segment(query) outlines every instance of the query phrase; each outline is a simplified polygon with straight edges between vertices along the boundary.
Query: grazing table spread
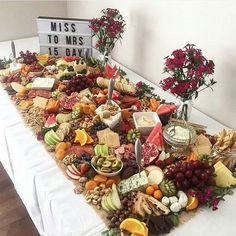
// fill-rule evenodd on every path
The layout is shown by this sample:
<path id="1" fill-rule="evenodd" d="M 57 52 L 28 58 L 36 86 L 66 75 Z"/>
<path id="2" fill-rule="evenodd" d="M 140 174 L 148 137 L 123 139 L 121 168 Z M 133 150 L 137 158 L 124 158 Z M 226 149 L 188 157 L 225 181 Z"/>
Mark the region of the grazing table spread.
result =
<path id="1" fill-rule="evenodd" d="M 71 165 L 66 167 L 55 161 L 42 143 L 37 140 L 34 133 L 27 127 L 22 118 L 22 116 L 1 86 L 0 89 L 0 148 L 1 152 L 0 159 L 8 174 L 12 180 L 18 193 L 25 205 L 33 221 L 41 235 L 49 236 L 60 235 L 60 236 L 79 235 L 87 236 L 92 235 L 99 235 L 106 229 L 106 225 L 98 210 L 88 203 L 83 195 L 73 193 L 75 186 L 68 176 L 76 179 L 78 169 Z M 205 207 L 199 208 L 193 216 L 185 218 L 186 223 L 182 223 L 171 231 L 170 235 L 224 235 L 236 235 L 236 228 L 234 224 L 234 220 L 236 205 L 236 194 L 230 196 L 225 196 L 226 201 L 220 202 L 218 211 L 213 211 Z M 224 128 L 229 129 L 196 109 L 193 109 L 190 121 L 196 123 L 206 126 L 208 134 L 215 134 Z M 136 83 L 140 81 L 153 86 L 157 95 L 169 102 L 174 102 L 175 98 L 158 87 L 152 84 L 128 69 L 116 63 L 121 69 L 125 71 L 131 82 Z M 27 50 L 39 52 L 38 38 L 15 40 L 17 52 Z M 86 136 L 86 143 L 93 142 L 96 137 L 90 136 L 82 129 L 76 129 L 75 140 L 82 145 L 84 141 L 83 137 Z M 10 42 L 2 42 L 0 45 L 0 58 L 8 57 L 10 53 Z M 47 120 L 47 125 L 44 138 L 45 142 L 50 144 L 55 142 L 55 138 L 45 138 L 50 131 L 55 133 L 50 125 L 54 125 L 53 120 Z M 96 155 L 93 164 L 95 169 L 99 167 L 99 158 L 96 156 L 103 156 L 98 152 L 105 152 L 100 144 L 95 150 Z M 103 163 L 104 171 L 108 171 L 104 163 L 109 165 L 110 161 L 119 169 L 121 163 L 113 163 L 117 161 L 112 159 L 111 155 L 106 155 L 106 159 Z M 112 131 L 107 132 L 102 134 L 108 146 L 112 146 L 107 137 L 117 138 Z M 112 192 L 108 193 L 104 199 L 106 205 L 110 200 L 116 191 L 116 186 L 112 185 Z M 60 124 L 56 131 L 59 137 L 61 133 L 57 131 L 64 122 L 65 117 L 57 118 L 57 122 Z M 150 121 L 145 117 L 136 120 L 139 124 Z M 78 108 L 86 113 L 87 106 L 81 106 Z M 33 101 L 42 105 L 43 100 Z M 60 159 L 62 154 L 58 151 L 57 158 Z M 64 105 L 68 106 L 68 100 L 64 100 Z M 96 181 L 91 181 L 96 183 L 102 179 L 99 174 L 100 179 Z M 86 190 L 92 189 L 90 181 L 90 185 Z M 63 133 L 66 128 L 61 126 Z M 122 193 L 122 187 L 117 189 Z M 71 72 L 67 70 L 67 76 Z M 146 187 L 146 193 L 150 194 Z M 136 129 L 133 134 L 137 135 Z M 158 172 L 156 169 L 151 172 Z M 88 109 L 93 109 L 92 105 Z M 77 186 L 77 191 L 81 190 Z M 169 188 L 169 193 L 173 190 Z M 136 213 L 140 213 L 136 208 Z M 59 122 L 60 118 L 64 121 Z M 149 195 L 145 195 L 145 199 Z"/>

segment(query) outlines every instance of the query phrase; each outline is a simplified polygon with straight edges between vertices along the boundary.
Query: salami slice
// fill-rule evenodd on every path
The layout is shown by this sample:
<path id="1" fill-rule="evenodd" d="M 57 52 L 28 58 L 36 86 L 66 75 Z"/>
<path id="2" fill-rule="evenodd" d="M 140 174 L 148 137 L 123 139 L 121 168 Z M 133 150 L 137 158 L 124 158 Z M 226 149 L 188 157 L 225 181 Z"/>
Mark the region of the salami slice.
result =
<path id="1" fill-rule="evenodd" d="M 28 94 L 28 97 L 31 98 L 35 98 L 37 96 L 47 98 L 47 99 L 51 97 L 51 92 L 46 90 L 40 89 L 31 89 Z"/>
<path id="2" fill-rule="evenodd" d="M 149 165 L 151 163 L 156 159 L 157 159 L 157 158 L 159 154 L 158 148 L 155 144 L 148 142 L 147 142 L 142 145 L 142 155 L 144 162 L 145 165 Z"/>

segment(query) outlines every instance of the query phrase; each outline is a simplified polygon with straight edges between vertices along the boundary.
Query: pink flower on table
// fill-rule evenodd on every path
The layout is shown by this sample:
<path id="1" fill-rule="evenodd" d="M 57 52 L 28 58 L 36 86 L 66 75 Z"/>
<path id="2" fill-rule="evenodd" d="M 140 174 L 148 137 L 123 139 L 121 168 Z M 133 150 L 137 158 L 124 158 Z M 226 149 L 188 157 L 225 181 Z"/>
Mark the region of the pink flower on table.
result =
<path id="1" fill-rule="evenodd" d="M 142 81 L 140 81 L 136 83 L 136 85 L 139 89 L 142 85 Z"/>

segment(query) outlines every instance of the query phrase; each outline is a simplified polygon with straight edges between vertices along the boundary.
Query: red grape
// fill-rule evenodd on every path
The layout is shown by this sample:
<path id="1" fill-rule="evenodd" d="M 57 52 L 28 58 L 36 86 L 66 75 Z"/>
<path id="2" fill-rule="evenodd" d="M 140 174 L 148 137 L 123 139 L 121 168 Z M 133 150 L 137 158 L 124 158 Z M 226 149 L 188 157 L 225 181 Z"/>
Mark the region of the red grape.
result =
<path id="1" fill-rule="evenodd" d="M 208 177 L 207 173 L 202 173 L 200 176 L 201 179 L 205 181 L 209 178 Z"/>
<path id="2" fill-rule="evenodd" d="M 185 173 L 185 176 L 189 178 L 193 176 L 191 175 L 193 174 L 191 170 L 187 170 Z"/>
<path id="3" fill-rule="evenodd" d="M 202 172 L 200 169 L 196 169 L 195 171 L 194 169 L 194 173 L 196 176 L 200 176 Z"/>
<path id="4" fill-rule="evenodd" d="M 180 181 L 184 180 L 185 177 L 183 173 L 182 172 L 178 172 L 175 177 L 175 179 L 178 181 Z"/>

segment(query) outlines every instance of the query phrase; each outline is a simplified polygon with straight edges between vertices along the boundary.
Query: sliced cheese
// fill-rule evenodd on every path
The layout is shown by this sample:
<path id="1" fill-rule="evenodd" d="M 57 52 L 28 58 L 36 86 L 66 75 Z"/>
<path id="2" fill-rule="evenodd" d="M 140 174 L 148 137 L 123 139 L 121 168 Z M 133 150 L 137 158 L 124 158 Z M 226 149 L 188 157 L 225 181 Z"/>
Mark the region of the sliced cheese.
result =
<path id="1" fill-rule="evenodd" d="M 0 70 L 0 76 L 8 76 L 10 73 L 10 69 L 8 68 L 6 69 Z"/>
<path id="2" fill-rule="evenodd" d="M 47 105 L 48 99 L 42 97 L 36 96 L 33 100 L 33 104 L 35 107 L 39 107 L 43 109 L 45 109 L 46 105 Z"/>
<path id="3" fill-rule="evenodd" d="M 118 147 L 120 146 L 120 142 L 119 135 L 117 133 L 113 133 L 111 132 L 107 134 L 106 133 L 105 140 L 104 144 L 105 144 L 109 147 Z"/>
<path id="4" fill-rule="evenodd" d="M 192 150 L 196 156 L 200 157 L 201 156 L 205 154 L 208 155 L 210 155 L 211 151 L 211 148 L 212 146 L 208 138 L 202 134 L 198 136 L 195 144 L 192 148 Z"/>

